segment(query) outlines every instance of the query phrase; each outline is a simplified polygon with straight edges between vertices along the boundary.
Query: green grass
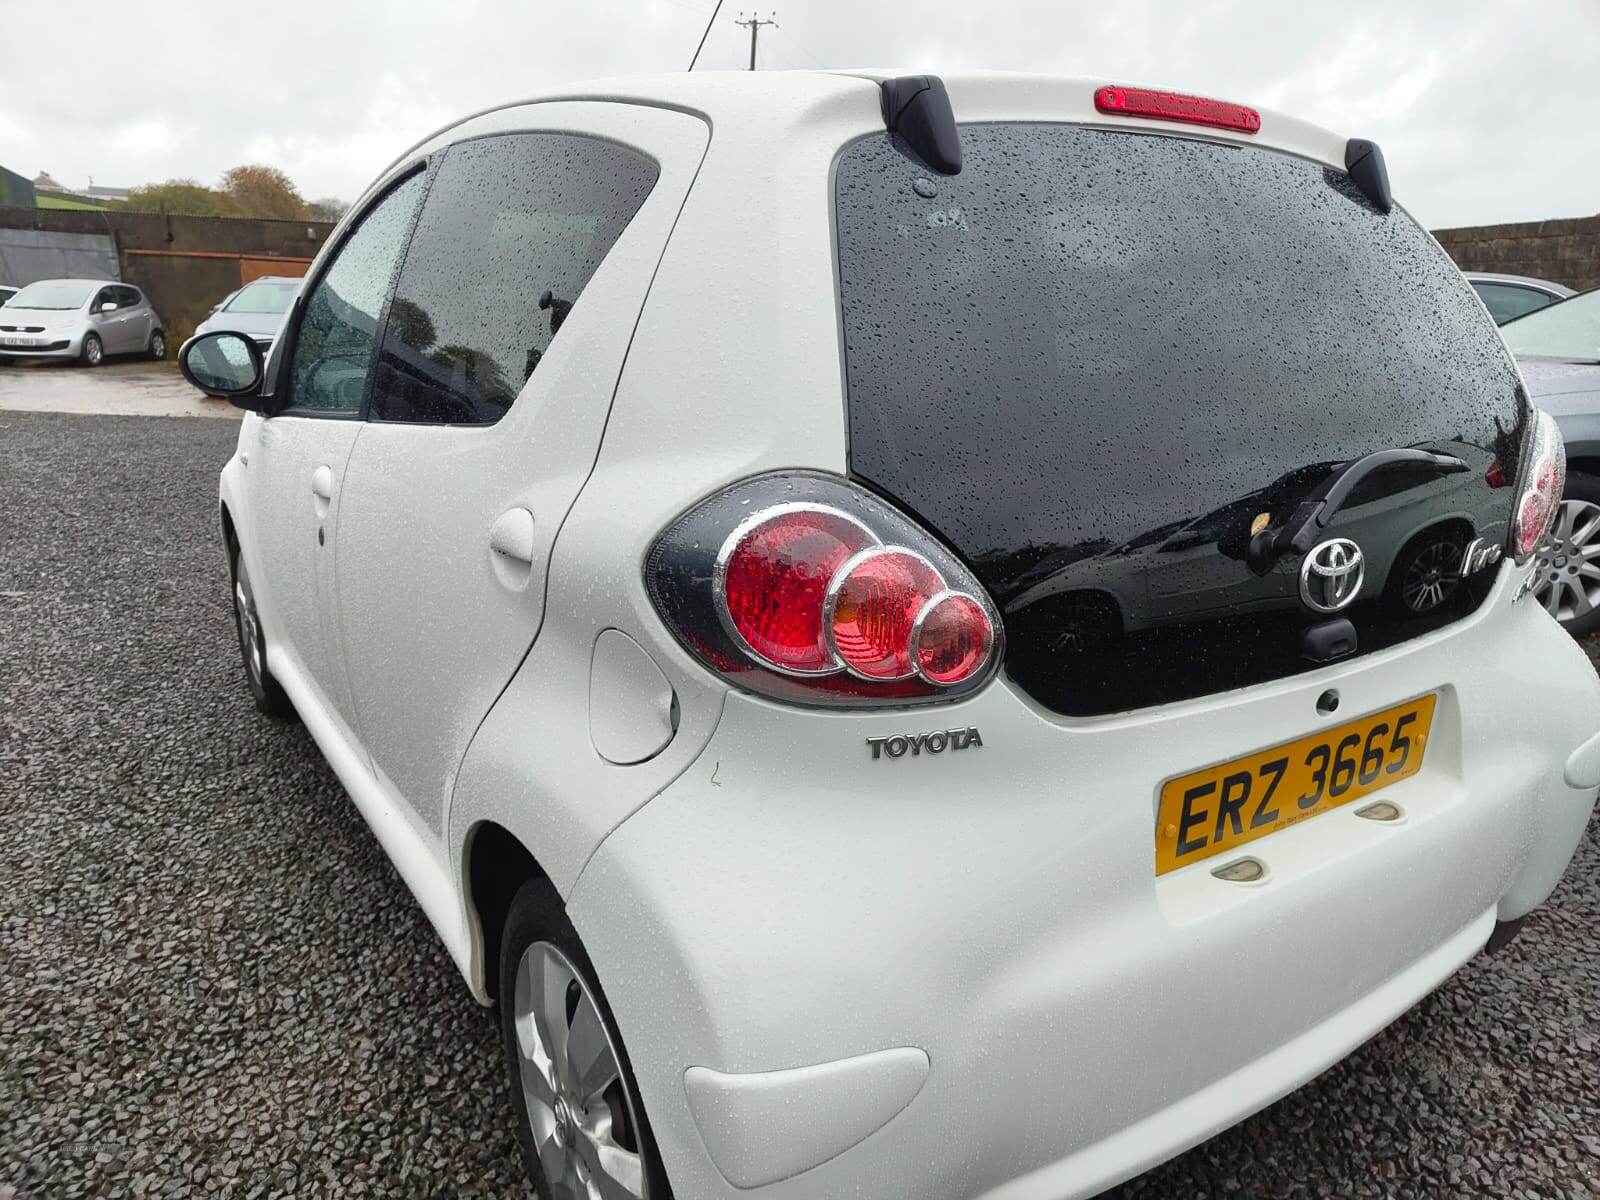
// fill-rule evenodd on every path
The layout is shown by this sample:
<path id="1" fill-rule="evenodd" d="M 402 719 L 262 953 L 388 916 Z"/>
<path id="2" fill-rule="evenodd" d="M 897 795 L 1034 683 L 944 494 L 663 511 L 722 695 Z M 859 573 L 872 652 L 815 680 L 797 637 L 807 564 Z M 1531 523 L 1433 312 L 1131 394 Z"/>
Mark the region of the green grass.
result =
<path id="1" fill-rule="evenodd" d="M 40 209 L 48 209 L 94 211 L 104 211 L 104 206 L 52 195 L 40 192 L 36 194 L 36 207 Z"/>

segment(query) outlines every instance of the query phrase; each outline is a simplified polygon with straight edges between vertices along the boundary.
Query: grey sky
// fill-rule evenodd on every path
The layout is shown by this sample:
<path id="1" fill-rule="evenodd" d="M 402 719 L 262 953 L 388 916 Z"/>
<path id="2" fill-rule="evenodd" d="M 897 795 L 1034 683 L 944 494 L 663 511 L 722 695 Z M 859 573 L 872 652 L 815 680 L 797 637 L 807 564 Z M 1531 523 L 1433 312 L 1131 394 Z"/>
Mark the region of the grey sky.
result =
<path id="1" fill-rule="evenodd" d="M 1600 69 L 1600 3 L 1595 0 L 1378 2 L 1351 0 L 1309 6 L 1275 0 L 998 2 L 994 0 L 766 0 L 781 24 L 762 34 L 762 64 L 770 69 L 883 63 L 931 70 L 983 67 L 1035 70 L 1156 84 L 1276 108 L 1382 144 L 1399 198 L 1430 227 L 1586 215 L 1600 211 Z M 58 5 L 0 1 L 0 164 L 31 177 L 43 168 L 69 186 L 132 185 L 184 175 L 212 184 L 228 166 L 259 161 L 283 167 L 308 196 L 354 197 L 391 157 L 424 133 L 466 112 L 564 80 L 684 68 L 715 0 L 456 0 L 452 3 L 279 0 L 270 6 L 125 0 L 94 7 L 93 38 Z M 747 33 L 731 24 L 740 0 L 728 0 L 701 59 L 701 69 L 737 68 L 747 52 Z"/>

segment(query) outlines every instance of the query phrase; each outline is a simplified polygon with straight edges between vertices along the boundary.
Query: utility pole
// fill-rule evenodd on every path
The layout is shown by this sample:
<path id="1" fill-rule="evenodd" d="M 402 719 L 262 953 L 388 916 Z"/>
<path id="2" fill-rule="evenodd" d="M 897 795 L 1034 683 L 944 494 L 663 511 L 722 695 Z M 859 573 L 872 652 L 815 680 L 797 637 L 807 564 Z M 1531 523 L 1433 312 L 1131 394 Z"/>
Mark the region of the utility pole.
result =
<path id="1" fill-rule="evenodd" d="M 776 15 L 774 11 L 768 19 L 760 19 L 756 13 L 752 12 L 751 18 L 737 18 L 734 23 L 738 25 L 748 26 L 750 30 L 750 48 L 749 71 L 756 71 L 757 40 L 759 28 L 767 24 L 777 28 Z"/>

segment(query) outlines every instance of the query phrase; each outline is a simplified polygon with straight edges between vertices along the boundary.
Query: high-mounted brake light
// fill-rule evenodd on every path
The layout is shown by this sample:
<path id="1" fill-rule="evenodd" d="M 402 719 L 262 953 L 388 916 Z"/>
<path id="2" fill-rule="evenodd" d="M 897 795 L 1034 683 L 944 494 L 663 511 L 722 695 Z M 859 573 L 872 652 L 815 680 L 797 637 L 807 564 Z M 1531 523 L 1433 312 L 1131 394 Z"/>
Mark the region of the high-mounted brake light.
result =
<path id="1" fill-rule="evenodd" d="M 1095 106 L 1099 112 L 1114 115 L 1173 121 L 1254 134 L 1260 131 L 1261 119 L 1257 110 L 1235 103 L 1178 93 L 1140 88 L 1109 85 L 1098 89 L 1095 94 Z"/>
<path id="2" fill-rule="evenodd" d="M 1002 638 L 998 612 L 970 571 L 922 529 L 875 496 L 843 480 L 810 472 L 789 472 L 746 480 L 700 504 L 676 520 L 653 546 L 646 562 L 646 582 L 657 610 L 681 642 L 713 669 L 778 698 L 825 704 L 911 703 L 966 694 L 987 680 L 999 660 Z"/>
<path id="3" fill-rule="evenodd" d="M 1525 562 L 1533 553 L 1549 529 L 1563 499 L 1566 477 L 1566 459 L 1563 440 L 1554 420 L 1546 413 L 1536 410 L 1514 512 L 1511 550 L 1517 562 Z"/>

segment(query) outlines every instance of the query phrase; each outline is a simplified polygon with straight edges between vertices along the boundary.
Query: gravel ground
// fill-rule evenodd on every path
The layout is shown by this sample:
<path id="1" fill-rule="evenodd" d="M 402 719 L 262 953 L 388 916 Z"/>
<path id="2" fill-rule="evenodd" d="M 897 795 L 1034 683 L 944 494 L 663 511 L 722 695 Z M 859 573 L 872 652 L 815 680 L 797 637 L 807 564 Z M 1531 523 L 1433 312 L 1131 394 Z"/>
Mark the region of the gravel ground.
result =
<path id="1" fill-rule="evenodd" d="M 495 1021 L 469 998 L 437 940 L 303 730 L 258 718 L 239 674 L 213 511 L 216 475 L 235 434 L 227 421 L 0 414 L 0 1197 L 135 1195 L 524 1195 L 502 1088 Z M 1480 958 L 1347 1061 L 1267 1111 L 1114 1193 L 1120 1197 L 1459 1196 L 1600 1197 L 1600 823 L 1596 819 L 1559 891 L 1501 957 Z"/>

